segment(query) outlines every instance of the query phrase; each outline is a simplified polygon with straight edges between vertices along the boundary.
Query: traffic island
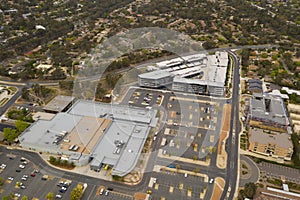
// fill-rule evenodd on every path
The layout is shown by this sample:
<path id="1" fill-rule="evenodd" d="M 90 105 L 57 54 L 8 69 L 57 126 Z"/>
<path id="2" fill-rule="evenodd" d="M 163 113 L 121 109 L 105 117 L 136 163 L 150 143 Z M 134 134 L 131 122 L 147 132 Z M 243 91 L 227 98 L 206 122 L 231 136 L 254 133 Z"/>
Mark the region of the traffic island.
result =
<path id="1" fill-rule="evenodd" d="M 211 200 L 219 200 L 222 194 L 225 184 L 225 180 L 223 178 L 217 177 L 216 176 L 215 181 L 212 196 Z"/>
<path id="2" fill-rule="evenodd" d="M 225 144 L 227 139 L 229 135 L 230 124 L 231 106 L 232 105 L 226 104 L 223 109 L 222 126 L 220 134 L 220 137 L 218 145 L 217 165 L 217 167 L 221 169 L 225 169 L 226 168 L 227 160 L 227 154 L 225 150 Z"/>

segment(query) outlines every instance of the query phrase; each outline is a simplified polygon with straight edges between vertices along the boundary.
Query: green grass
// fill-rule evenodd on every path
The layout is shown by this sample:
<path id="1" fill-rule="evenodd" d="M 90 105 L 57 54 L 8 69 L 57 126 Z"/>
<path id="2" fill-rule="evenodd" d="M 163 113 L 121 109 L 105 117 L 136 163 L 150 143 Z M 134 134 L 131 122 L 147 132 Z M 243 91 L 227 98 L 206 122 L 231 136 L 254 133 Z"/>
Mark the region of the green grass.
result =
<path id="1" fill-rule="evenodd" d="M 248 150 L 246 148 L 246 144 L 244 143 L 240 143 L 240 148 L 244 150 Z"/>
<path id="2" fill-rule="evenodd" d="M 249 173 L 246 171 L 242 171 L 242 175 L 245 175 Z"/>
<path id="3" fill-rule="evenodd" d="M 282 182 L 283 184 L 282 180 L 274 178 L 269 178 L 268 177 L 267 182 L 277 186 L 282 186 Z"/>
<path id="4" fill-rule="evenodd" d="M 244 169 L 248 169 L 247 165 L 243 164 L 242 165 L 243 170 Z"/>
<path id="5" fill-rule="evenodd" d="M 10 98 L 3 98 L 0 102 L 0 106 L 2 106 L 6 104 L 9 99 Z"/>
<path id="6" fill-rule="evenodd" d="M 16 93 L 18 89 L 15 87 L 8 87 L 9 92 L 10 90 L 10 95 L 12 95 Z"/>

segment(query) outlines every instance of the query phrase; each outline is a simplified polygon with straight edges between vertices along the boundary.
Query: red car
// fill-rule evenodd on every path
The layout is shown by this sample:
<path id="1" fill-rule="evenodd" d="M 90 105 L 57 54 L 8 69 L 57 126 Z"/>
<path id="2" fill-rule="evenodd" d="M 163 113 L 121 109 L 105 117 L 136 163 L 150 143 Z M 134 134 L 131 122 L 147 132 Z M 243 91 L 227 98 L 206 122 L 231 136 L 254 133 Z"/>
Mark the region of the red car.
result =
<path id="1" fill-rule="evenodd" d="M 29 175 L 32 177 L 34 177 L 37 176 L 33 173 Z"/>

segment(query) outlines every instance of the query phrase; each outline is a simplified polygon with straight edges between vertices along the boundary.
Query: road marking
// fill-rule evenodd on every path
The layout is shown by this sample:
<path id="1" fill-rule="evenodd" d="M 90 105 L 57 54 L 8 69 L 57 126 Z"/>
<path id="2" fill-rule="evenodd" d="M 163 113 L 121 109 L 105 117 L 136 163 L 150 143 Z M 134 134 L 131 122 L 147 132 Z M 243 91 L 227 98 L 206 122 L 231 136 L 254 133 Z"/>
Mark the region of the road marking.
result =
<path id="1" fill-rule="evenodd" d="M 172 186 L 170 186 L 169 191 L 171 193 L 173 193 L 174 189 L 174 187 Z"/>
<path id="2" fill-rule="evenodd" d="M 92 190 L 91 191 L 89 196 L 88 197 L 89 200 L 91 196 L 92 195 L 94 190 L 96 186 L 94 185 Z M 95 194 L 97 195 L 101 194 L 99 193 L 100 194 Z"/>

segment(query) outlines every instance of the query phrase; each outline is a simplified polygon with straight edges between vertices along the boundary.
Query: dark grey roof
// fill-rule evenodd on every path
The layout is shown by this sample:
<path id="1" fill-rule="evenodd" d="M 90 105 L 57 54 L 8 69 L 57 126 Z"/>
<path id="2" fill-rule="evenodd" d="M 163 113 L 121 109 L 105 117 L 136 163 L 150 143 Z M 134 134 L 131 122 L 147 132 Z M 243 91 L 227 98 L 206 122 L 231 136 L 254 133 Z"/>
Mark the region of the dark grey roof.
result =
<path id="1" fill-rule="evenodd" d="M 56 112 L 60 112 L 66 108 L 75 98 L 76 97 L 68 96 L 58 95 L 60 96 L 57 96 L 48 103 L 44 108 L 44 110 Z"/>
<path id="2" fill-rule="evenodd" d="M 287 125 L 289 124 L 286 112 L 285 106 L 283 100 L 279 97 L 274 95 L 266 94 L 268 93 L 260 94 L 255 93 L 251 99 L 250 102 L 251 113 L 252 117 L 264 119 L 283 125 Z M 269 101 L 269 106 L 267 105 L 268 103 Z"/>

